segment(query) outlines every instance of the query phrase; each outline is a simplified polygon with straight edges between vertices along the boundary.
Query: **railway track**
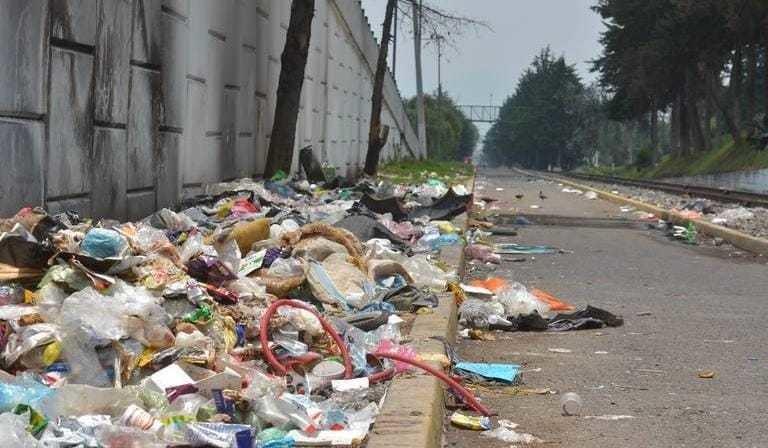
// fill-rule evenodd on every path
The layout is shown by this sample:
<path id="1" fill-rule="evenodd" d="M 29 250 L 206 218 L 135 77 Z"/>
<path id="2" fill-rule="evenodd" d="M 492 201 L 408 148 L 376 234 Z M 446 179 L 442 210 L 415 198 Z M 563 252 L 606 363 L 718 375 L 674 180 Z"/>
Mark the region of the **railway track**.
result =
<path id="1" fill-rule="evenodd" d="M 679 184 L 667 182 L 628 179 L 610 176 L 604 176 L 574 173 L 561 173 L 562 176 L 583 180 L 632 186 L 659 190 L 678 194 L 711 199 L 723 202 L 738 203 L 747 206 L 755 206 L 768 207 L 768 194 L 763 194 L 740 190 L 733 190 L 684 184 Z"/>

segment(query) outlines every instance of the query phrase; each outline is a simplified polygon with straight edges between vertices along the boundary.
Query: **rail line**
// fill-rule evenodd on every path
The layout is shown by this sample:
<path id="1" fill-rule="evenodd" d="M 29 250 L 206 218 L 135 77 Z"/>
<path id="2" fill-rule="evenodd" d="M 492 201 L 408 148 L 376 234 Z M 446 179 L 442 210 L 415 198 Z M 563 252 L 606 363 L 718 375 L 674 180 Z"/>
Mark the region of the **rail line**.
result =
<path id="1" fill-rule="evenodd" d="M 610 176 L 604 176 L 575 173 L 560 173 L 560 175 L 577 179 L 607 183 L 632 186 L 658 190 L 695 197 L 712 199 L 724 202 L 739 203 L 746 206 L 757 206 L 768 207 L 768 194 L 764 194 L 740 190 L 731 190 L 727 189 L 675 183 L 655 181 L 629 179 Z"/>

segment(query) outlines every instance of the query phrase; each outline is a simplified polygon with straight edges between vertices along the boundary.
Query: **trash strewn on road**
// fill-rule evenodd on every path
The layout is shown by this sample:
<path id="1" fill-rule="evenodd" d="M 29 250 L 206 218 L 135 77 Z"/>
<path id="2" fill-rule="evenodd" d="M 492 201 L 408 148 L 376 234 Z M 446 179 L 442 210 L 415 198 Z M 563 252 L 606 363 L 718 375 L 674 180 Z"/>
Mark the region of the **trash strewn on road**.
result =
<path id="1" fill-rule="evenodd" d="M 575 311 L 573 306 L 544 291 L 535 288 L 529 289 L 518 282 L 511 282 L 498 278 L 488 278 L 484 280 L 475 280 L 469 289 L 464 290 L 472 296 L 462 302 L 459 308 L 459 323 L 471 329 L 514 331 L 550 331 L 557 332 L 622 326 L 623 319 L 607 311 L 591 306 Z"/>
<path id="2" fill-rule="evenodd" d="M 675 210 L 692 219 L 703 219 L 719 225 L 735 229 L 757 237 L 763 238 L 768 237 L 768 209 L 761 207 L 745 207 L 741 205 L 693 197 L 640 187 L 621 185 L 611 185 L 611 193 L 623 195 L 639 201 L 652 204 L 662 208 Z M 606 184 L 595 181 L 584 181 L 585 185 L 600 189 L 606 189 Z"/>
<path id="3" fill-rule="evenodd" d="M 138 222 L 90 221 L 71 212 L 49 214 L 43 209 L 27 208 L 0 222 L 0 351 L 0 424 L 2 445 L 23 447 L 106 446 L 143 446 L 287 447 L 297 445 L 349 445 L 362 442 L 375 419 L 389 378 L 418 367 L 442 378 L 475 411 L 489 414 L 459 383 L 424 363 L 403 341 L 401 315 L 438 306 L 437 296 L 456 275 L 437 266 L 433 254 L 441 248 L 461 243 L 461 231 L 449 221 L 465 211 L 471 197 L 463 185 L 450 186 L 435 178 L 417 185 L 362 182 L 348 186 L 336 181 L 321 185 L 280 175 L 263 182 L 246 179 L 209 186 L 204 194 L 186 200 L 180 212 L 164 208 Z M 508 380 L 512 372 L 490 373 Z"/>

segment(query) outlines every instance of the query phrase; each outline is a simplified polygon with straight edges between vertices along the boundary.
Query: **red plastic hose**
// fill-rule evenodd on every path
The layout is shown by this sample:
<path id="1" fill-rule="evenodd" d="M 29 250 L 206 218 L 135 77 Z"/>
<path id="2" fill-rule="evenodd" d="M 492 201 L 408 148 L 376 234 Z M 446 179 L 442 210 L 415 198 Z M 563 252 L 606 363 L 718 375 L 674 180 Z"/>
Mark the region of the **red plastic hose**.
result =
<path id="1" fill-rule="evenodd" d="M 393 378 L 396 372 L 394 368 L 390 368 L 380 372 L 374 373 L 368 376 L 369 380 L 369 384 L 374 384 L 388 380 Z"/>
<path id="2" fill-rule="evenodd" d="M 312 307 L 302 302 L 288 299 L 281 299 L 271 304 L 263 314 L 260 321 L 260 342 L 262 346 L 262 352 L 266 360 L 278 375 L 287 375 L 287 369 L 268 348 L 269 344 L 268 333 L 270 320 L 278 308 L 285 306 L 303 309 L 311 313 L 318 318 L 324 330 L 331 336 L 341 353 L 345 368 L 345 378 L 350 379 L 353 375 L 352 364 L 346 346 L 336 330 Z M 475 397 L 458 382 L 441 371 L 421 361 L 416 360 L 394 353 L 378 351 L 371 355 L 378 358 L 384 358 L 402 362 L 419 368 L 440 379 L 454 391 L 459 394 L 467 405 L 477 412 L 485 416 L 496 415 L 486 407 L 477 401 Z M 387 369 L 381 372 L 369 376 L 369 382 L 376 383 L 391 378 L 394 374 L 394 369 Z"/>
<path id="3" fill-rule="evenodd" d="M 333 326 L 328 322 L 311 306 L 299 301 L 286 299 L 282 299 L 276 301 L 269 306 L 260 319 L 260 341 L 264 357 L 277 374 L 283 376 L 287 374 L 287 369 L 275 356 L 269 348 L 269 344 L 268 333 L 270 320 L 279 307 L 286 306 L 303 309 L 311 313 L 318 318 L 325 332 L 331 336 L 341 353 L 345 369 L 345 379 L 350 379 L 353 375 L 352 363 L 345 344 Z"/>
<path id="4" fill-rule="evenodd" d="M 477 401 L 475 397 L 458 382 L 441 371 L 421 361 L 416 360 L 394 353 L 377 351 L 373 356 L 381 358 L 385 358 L 406 363 L 419 368 L 435 376 L 440 379 L 450 387 L 454 391 L 459 394 L 468 406 L 477 412 L 485 416 L 491 416 L 496 414 Z"/>

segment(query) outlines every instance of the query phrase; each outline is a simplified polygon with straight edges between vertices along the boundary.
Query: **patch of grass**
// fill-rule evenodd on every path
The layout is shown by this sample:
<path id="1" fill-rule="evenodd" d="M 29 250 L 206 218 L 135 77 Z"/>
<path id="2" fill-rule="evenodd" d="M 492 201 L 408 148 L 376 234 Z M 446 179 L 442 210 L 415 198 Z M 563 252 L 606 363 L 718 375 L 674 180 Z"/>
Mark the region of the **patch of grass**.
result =
<path id="1" fill-rule="evenodd" d="M 690 176 L 738 171 L 744 171 L 768 168 L 768 151 L 759 151 L 747 142 L 734 143 L 730 138 L 720 146 L 707 152 L 700 152 L 687 156 L 678 156 L 668 155 L 662 158 L 655 166 L 644 169 L 633 166 L 616 167 L 614 170 L 609 167 L 593 167 L 586 170 L 587 173 L 602 175 L 609 175 L 628 178 L 644 178 L 648 179 L 674 177 Z"/>
<path id="2" fill-rule="evenodd" d="M 474 166 L 455 161 L 415 160 L 405 160 L 403 161 L 391 162 L 384 165 L 379 168 L 379 177 L 389 180 L 395 183 L 421 183 L 431 178 L 439 179 L 446 183 L 461 182 L 472 176 Z"/>

